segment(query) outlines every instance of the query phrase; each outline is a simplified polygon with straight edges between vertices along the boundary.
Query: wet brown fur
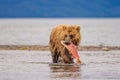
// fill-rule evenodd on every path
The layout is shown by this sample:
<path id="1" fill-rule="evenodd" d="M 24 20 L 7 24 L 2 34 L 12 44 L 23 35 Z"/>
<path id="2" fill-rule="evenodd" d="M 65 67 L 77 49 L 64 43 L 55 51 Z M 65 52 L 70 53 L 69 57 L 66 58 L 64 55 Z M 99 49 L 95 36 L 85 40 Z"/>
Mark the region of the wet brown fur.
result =
<path id="1" fill-rule="evenodd" d="M 51 31 L 49 43 L 49 45 L 52 57 L 52 61 L 55 63 L 58 63 L 60 60 L 65 63 L 73 63 L 73 61 L 72 57 L 71 57 L 69 52 L 60 42 L 60 41 L 65 40 L 65 34 L 72 34 L 73 35 L 73 39 L 72 37 L 71 42 L 77 46 L 79 46 L 81 39 L 80 30 L 80 26 L 72 25 L 60 25 L 56 27 Z"/>

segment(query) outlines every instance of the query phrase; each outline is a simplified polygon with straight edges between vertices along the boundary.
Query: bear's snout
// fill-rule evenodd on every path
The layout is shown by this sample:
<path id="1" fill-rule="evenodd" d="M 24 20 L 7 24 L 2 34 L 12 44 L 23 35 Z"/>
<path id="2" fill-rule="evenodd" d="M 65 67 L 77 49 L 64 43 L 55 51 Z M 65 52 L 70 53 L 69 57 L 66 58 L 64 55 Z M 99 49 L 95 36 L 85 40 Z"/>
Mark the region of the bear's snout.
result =
<path id="1" fill-rule="evenodd" d="M 69 45 L 71 42 L 72 41 L 66 40 L 65 39 L 64 44 Z"/>
<path id="2" fill-rule="evenodd" d="M 66 35 L 64 42 L 64 44 L 68 45 L 72 42 L 71 41 L 70 35 Z"/>

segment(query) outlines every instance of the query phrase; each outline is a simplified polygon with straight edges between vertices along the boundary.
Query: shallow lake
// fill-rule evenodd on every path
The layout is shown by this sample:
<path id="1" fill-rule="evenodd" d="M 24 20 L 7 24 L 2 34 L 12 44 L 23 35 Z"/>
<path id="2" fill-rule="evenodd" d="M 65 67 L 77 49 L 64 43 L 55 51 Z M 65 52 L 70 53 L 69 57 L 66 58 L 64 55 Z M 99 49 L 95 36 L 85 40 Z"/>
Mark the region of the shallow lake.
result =
<path id="1" fill-rule="evenodd" d="M 91 52 L 85 51 L 80 51 L 79 54 L 83 64 L 79 66 L 52 66 L 48 65 L 52 62 L 51 60 L 51 56 L 49 51 L 21 51 L 17 50 L 13 51 L 6 51 L 2 50 L 4 51 L 0 51 L 0 80 L 57 80 L 55 79 L 60 80 L 58 79 L 65 80 L 69 80 L 67 79 L 75 80 L 86 79 L 96 79 L 94 80 L 101 79 L 120 79 L 120 51 L 107 51 L 109 52 L 101 51 L 89 51 Z"/>
<path id="2" fill-rule="evenodd" d="M 101 45 L 114 46 L 120 46 L 120 18 L 92 18 L 94 19 L 90 18 L 81 19 L 83 18 L 73 19 L 54 19 L 55 18 L 49 19 L 43 19 L 39 18 L 35 19 L 20 19 L 16 18 L 18 19 L 0 19 L 0 44 L 3 45 L 48 45 L 49 43 L 49 38 L 51 30 L 55 27 L 60 24 L 76 25 L 80 25 L 81 27 L 81 34 L 82 36 L 81 45 L 93 45 L 97 46 Z"/>

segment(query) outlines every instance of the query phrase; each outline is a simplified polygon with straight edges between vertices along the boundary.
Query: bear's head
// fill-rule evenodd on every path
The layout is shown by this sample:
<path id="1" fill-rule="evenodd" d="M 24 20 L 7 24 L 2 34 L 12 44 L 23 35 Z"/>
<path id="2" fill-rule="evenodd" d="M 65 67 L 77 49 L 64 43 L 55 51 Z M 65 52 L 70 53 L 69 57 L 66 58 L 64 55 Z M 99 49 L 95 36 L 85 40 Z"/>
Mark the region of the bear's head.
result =
<path id="1" fill-rule="evenodd" d="M 70 44 L 71 42 L 75 45 L 78 46 L 80 43 L 81 38 L 80 31 L 80 26 L 74 26 L 76 25 L 72 26 L 67 26 L 65 25 L 61 28 L 63 29 L 61 33 L 63 34 L 60 36 L 63 42 L 64 40 L 65 44 Z"/>

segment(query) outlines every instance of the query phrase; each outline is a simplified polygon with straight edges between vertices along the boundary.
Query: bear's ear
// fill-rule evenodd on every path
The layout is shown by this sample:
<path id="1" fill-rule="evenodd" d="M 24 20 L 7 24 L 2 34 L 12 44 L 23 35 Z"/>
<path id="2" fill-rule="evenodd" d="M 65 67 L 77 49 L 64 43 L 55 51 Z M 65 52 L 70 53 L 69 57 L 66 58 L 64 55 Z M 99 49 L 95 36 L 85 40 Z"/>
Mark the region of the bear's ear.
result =
<path id="1" fill-rule="evenodd" d="M 76 29 L 79 33 L 80 30 L 80 26 L 76 26 Z"/>
<path id="2" fill-rule="evenodd" d="M 66 26 L 63 26 L 63 30 L 66 30 Z"/>

